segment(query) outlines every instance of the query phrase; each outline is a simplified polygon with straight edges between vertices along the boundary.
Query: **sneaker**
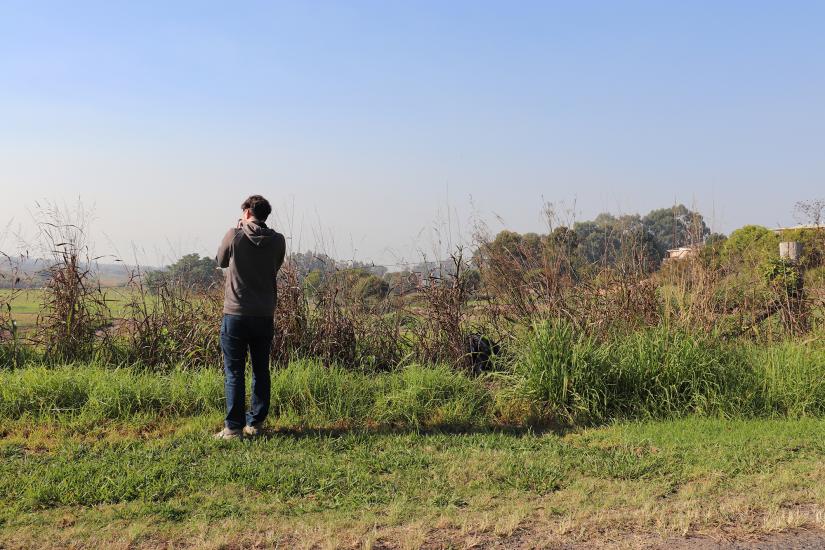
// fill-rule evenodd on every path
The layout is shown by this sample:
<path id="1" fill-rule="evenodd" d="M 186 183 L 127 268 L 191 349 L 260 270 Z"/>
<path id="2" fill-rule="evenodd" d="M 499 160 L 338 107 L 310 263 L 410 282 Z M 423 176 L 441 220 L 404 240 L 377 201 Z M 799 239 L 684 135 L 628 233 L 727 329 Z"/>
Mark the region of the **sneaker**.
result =
<path id="1" fill-rule="evenodd" d="M 256 437 L 262 434 L 263 430 L 263 422 L 259 423 L 255 423 L 248 425 L 243 428 L 243 435 L 251 437 Z"/>
<path id="2" fill-rule="evenodd" d="M 225 427 L 224 429 L 214 435 L 214 439 L 225 440 L 232 440 L 242 438 L 244 431 L 239 429 L 232 429 Z"/>

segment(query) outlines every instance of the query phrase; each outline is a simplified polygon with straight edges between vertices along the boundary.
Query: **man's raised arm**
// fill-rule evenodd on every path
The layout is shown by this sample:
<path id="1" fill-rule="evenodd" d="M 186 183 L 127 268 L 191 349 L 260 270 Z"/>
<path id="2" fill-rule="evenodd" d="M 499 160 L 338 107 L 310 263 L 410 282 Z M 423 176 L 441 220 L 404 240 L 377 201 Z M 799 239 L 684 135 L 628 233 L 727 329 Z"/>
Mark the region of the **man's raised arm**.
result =
<path id="1" fill-rule="evenodd" d="M 275 271 L 277 275 L 277 272 L 282 266 L 284 262 L 286 250 L 286 246 L 285 237 L 279 233 L 276 238 L 277 238 L 277 243 Z"/>
<path id="2" fill-rule="evenodd" d="M 216 257 L 216 261 L 219 267 L 224 268 L 228 268 L 231 255 L 231 247 L 236 231 L 235 229 L 230 229 L 225 235 L 218 249 Z"/>

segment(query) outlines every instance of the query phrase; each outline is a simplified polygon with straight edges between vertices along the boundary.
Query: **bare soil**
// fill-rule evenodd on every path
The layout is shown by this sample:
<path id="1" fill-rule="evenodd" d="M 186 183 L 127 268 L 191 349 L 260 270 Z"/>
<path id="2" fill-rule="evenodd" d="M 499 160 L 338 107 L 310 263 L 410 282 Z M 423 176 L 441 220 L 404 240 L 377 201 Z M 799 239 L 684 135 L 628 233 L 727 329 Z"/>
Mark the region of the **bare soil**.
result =
<path id="1" fill-rule="evenodd" d="M 682 538 L 659 538 L 652 536 L 629 535 L 616 538 L 611 537 L 585 541 L 566 541 L 556 536 L 544 537 L 539 533 L 520 530 L 507 537 L 498 537 L 488 534 L 478 536 L 437 531 L 432 533 L 422 548 L 428 550 L 461 549 L 520 550 L 537 549 L 576 550 L 599 548 L 610 549 L 639 549 L 696 550 L 825 550 L 825 530 L 815 529 L 797 529 L 778 533 L 742 537 L 732 536 L 722 533 L 712 536 L 690 536 Z M 396 549 L 397 545 L 378 541 L 371 547 L 375 549 Z"/>

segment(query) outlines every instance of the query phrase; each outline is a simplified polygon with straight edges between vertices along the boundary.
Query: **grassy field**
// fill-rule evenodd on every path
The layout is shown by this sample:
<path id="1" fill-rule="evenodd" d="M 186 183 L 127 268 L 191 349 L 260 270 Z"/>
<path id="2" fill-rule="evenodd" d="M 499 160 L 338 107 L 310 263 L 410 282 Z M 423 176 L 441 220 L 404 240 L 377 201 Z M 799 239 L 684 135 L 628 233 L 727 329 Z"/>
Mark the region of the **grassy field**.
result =
<path id="1" fill-rule="evenodd" d="M 21 292 L 11 303 L 11 317 L 15 320 L 21 328 L 29 328 L 35 325 L 36 320 L 42 304 L 43 291 L 38 289 L 32 289 Z M 12 291 L 8 289 L 0 289 L 0 301 L 4 301 L 8 299 L 12 296 Z"/>
<path id="2" fill-rule="evenodd" d="M 691 537 L 746 538 L 801 528 L 812 529 L 825 542 L 825 348 L 814 334 L 775 341 L 730 340 L 660 325 L 600 338 L 558 320 L 537 322 L 512 342 L 509 354 L 496 358 L 493 371 L 474 377 L 451 365 L 420 365 L 409 359 L 384 373 L 356 365 L 335 366 L 318 359 L 294 360 L 273 370 L 271 423 L 262 439 L 218 443 L 210 435 L 221 427 L 223 410 L 222 374 L 216 362 L 135 363 L 108 358 L 65 364 L 34 352 L 18 357 L 0 347 L 0 357 L 9 368 L 0 369 L 0 548 L 245 548 L 249 547 L 374 548 L 543 547 L 574 543 L 586 548 L 668 546 Z M 17 305 L 38 308 L 39 296 L 34 291 Z"/>
<path id="3" fill-rule="evenodd" d="M 222 424 L 221 375 L 217 369 L 158 373 L 83 365 L 49 368 L 33 366 L 0 373 L 0 548 L 125 547 L 390 547 L 547 546 L 565 541 L 591 545 L 643 546 L 694 535 L 745 537 L 800 527 L 825 528 L 825 421 L 797 408 L 781 413 L 762 411 L 777 418 L 750 418 L 751 413 L 725 419 L 697 412 L 680 418 L 599 423 L 590 427 L 553 425 L 514 425 L 509 407 L 513 394 L 495 378 L 472 379 L 444 368 L 416 367 L 377 376 L 327 368 L 311 362 L 299 362 L 275 372 L 272 423 L 264 438 L 220 443 L 210 437 Z"/>
<path id="4" fill-rule="evenodd" d="M 621 424 L 562 433 L 475 431 L 455 433 L 340 431 L 289 431 L 285 426 L 255 441 L 215 442 L 208 435 L 220 425 L 220 414 L 185 417 L 94 422 L 77 419 L 21 419 L 4 423 L 0 445 L 0 546 L 6 548 L 47 547 L 247 547 L 279 544 L 286 547 L 462 547 L 483 544 L 542 546 L 562 541 L 601 544 L 619 541 L 641 544 L 689 535 L 746 536 L 798 527 L 825 527 L 825 420 L 768 420 L 732 421 L 701 419 Z"/>
<path id="5" fill-rule="evenodd" d="M 35 324 L 39 313 L 42 309 L 45 295 L 43 289 L 27 289 L 17 294 L 11 302 L 11 317 L 17 321 L 19 327 L 24 330 L 32 328 Z M 128 289 L 124 287 L 112 287 L 104 289 L 105 296 L 113 317 L 122 317 L 125 313 L 125 307 L 131 297 Z M 12 296 L 12 291 L 8 289 L 0 289 L 0 304 Z"/>

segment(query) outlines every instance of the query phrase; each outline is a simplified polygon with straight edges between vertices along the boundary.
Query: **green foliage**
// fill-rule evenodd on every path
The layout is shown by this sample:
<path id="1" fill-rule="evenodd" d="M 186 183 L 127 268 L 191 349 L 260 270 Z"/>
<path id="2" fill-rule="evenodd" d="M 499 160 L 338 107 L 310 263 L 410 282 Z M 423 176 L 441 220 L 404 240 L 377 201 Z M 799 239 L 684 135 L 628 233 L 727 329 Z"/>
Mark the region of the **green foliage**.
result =
<path id="1" fill-rule="evenodd" d="M 753 225 L 747 225 L 731 233 L 722 248 L 722 254 L 724 259 L 731 262 L 743 262 L 751 266 L 757 266 L 763 264 L 769 260 L 778 256 L 779 237 L 773 232 L 763 226 Z"/>
<path id="2" fill-rule="evenodd" d="M 405 427 L 436 427 L 447 428 L 470 427 L 474 425 L 483 425 L 488 422 L 491 398 L 489 391 L 481 384 L 464 376 L 458 375 L 451 369 L 443 366 L 431 367 L 410 366 L 402 370 L 399 376 L 388 379 L 389 382 L 376 403 L 375 410 L 375 418 L 379 423 Z"/>
<path id="3" fill-rule="evenodd" d="M 356 296 L 363 300 L 377 300 L 385 298 L 389 294 L 390 286 L 383 278 L 366 272 L 363 276 L 359 276 L 354 288 Z"/>
<path id="4" fill-rule="evenodd" d="M 419 285 L 417 276 L 410 271 L 405 270 L 403 271 L 386 273 L 383 278 L 388 283 L 390 292 L 394 295 L 404 295 L 417 290 Z"/>
<path id="5" fill-rule="evenodd" d="M 537 324 L 526 337 L 514 368 L 518 382 L 513 394 L 527 399 L 541 415 L 566 421 L 586 422 L 620 418 L 674 417 L 693 414 L 730 416 L 824 414 L 825 410 L 825 395 L 819 382 L 804 397 L 797 392 L 799 385 L 790 381 L 796 378 L 811 380 L 825 376 L 825 349 L 807 351 L 803 345 L 787 343 L 777 347 L 763 348 L 751 345 L 725 343 L 706 336 L 690 335 L 664 328 L 643 331 L 602 343 L 578 332 L 566 322 Z M 784 372 L 776 367 L 784 361 L 788 367 Z"/>
<path id="6" fill-rule="evenodd" d="M 548 241 L 548 245 L 551 250 L 559 254 L 570 256 L 574 255 L 579 245 L 578 233 L 574 230 L 564 226 L 560 226 L 555 228 L 549 236 Z"/>
<path id="7" fill-rule="evenodd" d="M 577 235 L 578 249 L 587 262 L 612 264 L 615 260 L 617 251 L 620 246 L 619 236 L 615 230 L 617 219 L 609 214 L 600 214 L 594 221 L 575 222 L 573 229 Z"/>
<path id="8" fill-rule="evenodd" d="M 767 414 L 786 415 L 793 417 L 814 416 L 825 414 L 825 349 L 812 347 L 792 342 L 786 342 L 768 347 L 751 346 L 746 351 L 750 364 L 758 365 L 764 391 L 762 404 Z"/>
<path id="9" fill-rule="evenodd" d="M 465 269 L 461 275 L 461 283 L 468 292 L 472 294 L 479 290 L 481 288 L 482 280 L 480 271 L 477 269 Z"/>
<path id="10" fill-rule="evenodd" d="M 202 257 L 195 253 L 185 255 L 174 263 L 159 271 L 149 271 L 146 276 L 146 284 L 152 290 L 164 284 L 175 284 L 198 289 L 206 289 L 221 283 L 222 275 L 214 258 Z"/>
<path id="11" fill-rule="evenodd" d="M 770 259 L 764 267 L 763 275 L 768 283 L 774 288 L 786 295 L 792 296 L 798 294 L 802 287 L 802 274 L 800 268 L 796 265 L 783 259 Z"/>
<path id="12" fill-rule="evenodd" d="M 550 235 L 520 234 L 505 230 L 497 234 L 493 240 L 482 245 L 474 256 L 474 264 L 481 266 L 497 265 L 497 269 L 485 270 L 487 285 L 500 294 L 514 283 L 508 273 L 517 270 L 535 273 L 552 266 L 550 277 L 569 274 L 576 276 L 586 264 L 615 267 L 625 273 L 640 273 L 646 275 L 658 269 L 668 249 L 703 243 L 710 232 L 701 215 L 680 205 L 670 208 L 655 210 L 642 217 L 638 215 L 625 215 L 618 217 L 603 212 L 592 221 L 576 222 L 572 228 L 557 226 Z"/>
<path id="13" fill-rule="evenodd" d="M 720 246 L 729 238 L 727 236 L 721 233 L 711 233 L 706 237 L 705 241 L 705 245 L 709 247 Z"/>
<path id="14" fill-rule="evenodd" d="M 335 365 L 328 367 L 313 361 L 292 362 L 285 368 L 275 372 L 272 381 L 272 415 L 298 426 L 315 427 L 333 424 L 343 426 L 362 425 L 370 415 L 381 384 L 371 384 L 364 375 L 343 369 Z"/>
<path id="15" fill-rule="evenodd" d="M 326 272 L 316 269 L 309 272 L 303 279 L 303 287 L 306 293 L 310 296 L 316 296 L 322 289 L 325 279 Z"/>
<path id="16" fill-rule="evenodd" d="M 515 366 L 516 373 L 520 376 L 518 394 L 542 409 L 542 414 L 567 420 L 589 414 L 594 402 L 600 402 L 603 396 L 599 395 L 601 384 L 597 383 L 606 361 L 599 348 L 591 338 L 577 333 L 568 322 L 547 323 L 536 325 L 525 340 L 523 350 Z"/>
<path id="17" fill-rule="evenodd" d="M 628 215 L 617 217 L 603 212 L 592 221 L 576 223 L 573 228 L 577 235 L 578 250 L 586 262 L 620 267 L 624 269 L 640 270 L 647 272 L 657 269 L 668 245 L 657 240 L 657 236 L 639 215 Z"/>
<path id="18" fill-rule="evenodd" d="M 67 366 L 58 368 L 28 367 L 0 374 L 0 418 L 18 418 L 25 415 L 46 416 L 82 415 L 97 419 L 125 419 L 137 415 L 182 416 L 219 411 L 222 407 L 222 386 L 219 373 L 207 370 L 193 371 L 174 371 L 168 374 L 155 374 L 132 368 L 108 369 L 96 366 Z"/>
<path id="19" fill-rule="evenodd" d="M 825 347 L 789 342 L 769 346 L 719 341 L 709 336 L 691 335 L 661 327 L 601 341 L 580 333 L 565 322 L 537 324 L 519 343 L 521 351 L 509 371 L 498 375 L 494 386 L 444 367 L 410 366 L 395 372 L 370 375 L 312 361 L 296 361 L 274 373 L 272 384 L 272 421 L 298 427 L 352 427 L 447 428 L 495 425 L 497 415 L 504 415 L 508 424 L 530 424 L 537 418 L 554 421 L 593 422 L 632 418 L 670 418 L 695 414 L 707 416 L 804 416 L 825 414 Z M 133 368 L 108 369 L 95 366 L 71 365 L 52 369 L 35 366 L 0 372 L 0 419 L 35 417 L 78 417 L 96 421 L 142 417 L 172 417 L 221 413 L 223 404 L 221 372 L 214 370 L 172 370 L 162 375 Z M 530 406 L 514 415 L 522 402 Z"/>
<path id="20" fill-rule="evenodd" d="M 328 272 L 313 270 L 304 278 L 303 285 L 310 296 L 317 296 L 325 292 L 333 290 L 346 290 L 351 297 L 361 301 L 372 301 L 385 298 L 390 293 L 390 283 L 381 276 L 372 273 L 362 268 L 350 268 Z"/>
<path id="21" fill-rule="evenodd" d="M 524 235 L 508 230 L 503 230 L 497 234 L 493 241 L 482 246 L 477 254 L 476 263 L 482 263 L 484 258 L 494 258 L 514 265 L 524 269 L 528 269 L 540 265 L 543 249 L 540 237 L 534 233 L 529 233 Z"/>
<path id="22" fill-rule="evenodd" d="M 712 233 L 705 239 L 705 244 L 700 250 L 699 257 L 705 266 L 712 269 L 719 269 L 721 266 L 723 250 L 728 237 L 720 233 Z"/>
<path id="23" fill-rule="evenodd" d="M 700 213 L 689 210 L 683 203 L 673 207 L 654 210 L 649 213 L 642 219 L 642 223 L 654 239 L 660 258 L 664 257 L 667 250 L 685 246 L 697 245 L 703 243 L 706 236 L 711 233 Z"/>
<path id="24" fill-rule="evenodd" d="M 492 421 L 491 396 L 481 382 L 442 366 L 430 367 L 411 366 L 396 372 L 377 375 L 362 374 L 336 366 L 325 366 L 315 361 L 297 361 L 272 373 L 272 415 L 273 420 L 295 427 L 354 427 L 381 426 L 405 428 L 451 428 L 460 426 L 487 425 Z M 175 370 L 162 374 L 132 368 L 108 369 L 97 366 L 68 365 L 51 369 L 35 366 L 0 373 L 0 419 L 18 419 L 24 417 L 78 417 L 90 420 L 125 420 L 137 417 L 175 417 L 217 413 L 223 411 L 223 379 L 218 370 Z"/>

